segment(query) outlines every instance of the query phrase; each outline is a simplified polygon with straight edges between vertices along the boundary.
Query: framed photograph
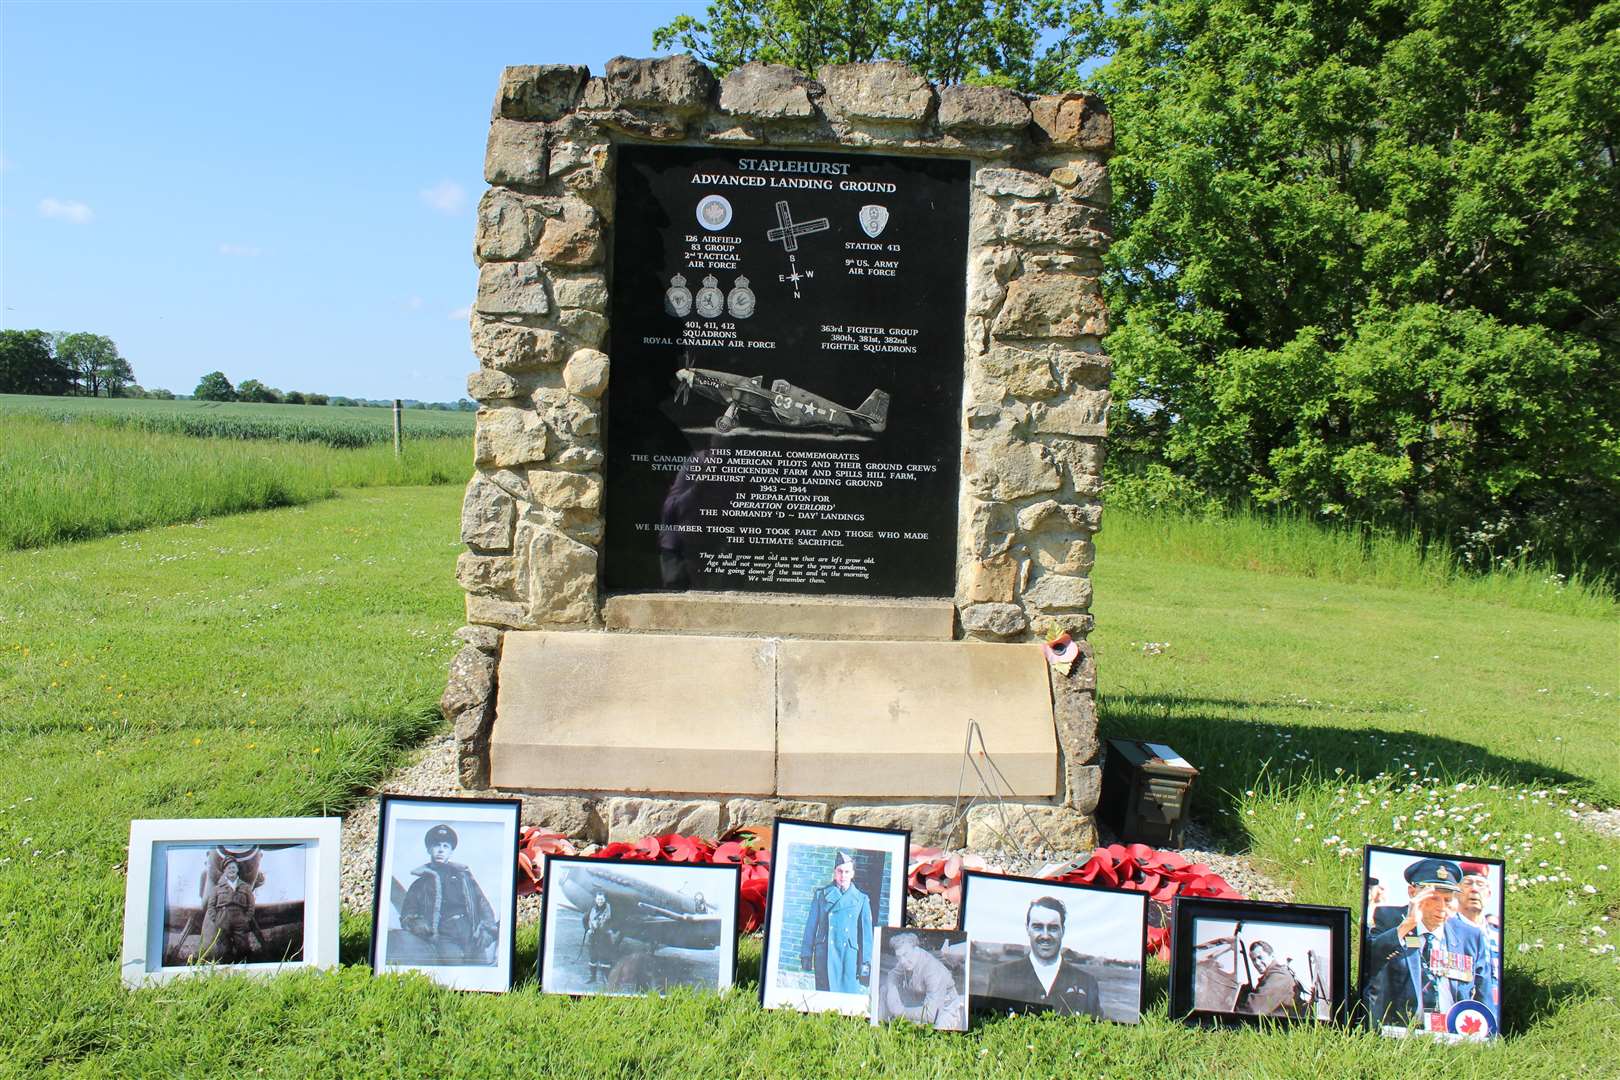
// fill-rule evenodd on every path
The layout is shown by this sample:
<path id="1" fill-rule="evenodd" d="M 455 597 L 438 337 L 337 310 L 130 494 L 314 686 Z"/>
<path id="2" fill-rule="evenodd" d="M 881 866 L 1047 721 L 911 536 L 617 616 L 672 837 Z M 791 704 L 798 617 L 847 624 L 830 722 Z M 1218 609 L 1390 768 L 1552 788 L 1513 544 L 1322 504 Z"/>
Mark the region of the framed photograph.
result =
<path id="1" fill-rule="evenodd" d="M 1504 911 L 1503 861 L 1496 859 L 1371 846 L 1364 848 L 1364 919 L 1360 943 L 1360 1006 L 1373 1029 L 1390 1036 L 1422 1034 L 1453 1040 L 1489 1040 L 1500 1033 Z"/>
<path id="2" fill-rule="evenodd" d="M 337 817 L 241 819 L 137 820 L 131 822 L 122 960 L 122 980 L 131 988 L 218 969 L 267 974 L 304 968 L 334 967 L 338 959 L 338 885 L 341 822 Z"/>
<path id="3" fill-rule="evenodd" d="M 735 983 L 740 865 L 660 863 L 551 855 L 547 860 L 538 969 L 542 992 L 573 995 L 631 995 L 661 993 L 676 985 L 709 991 L 727 991 Z"/>
<path id="4" fill-rule="evenodd" d="M 909 832 L 777 818 L 773 830 L 772 859 L 760 984 L 762 1006 L 866 1016 L 870 1007 L 876 926 L 899 926 L 903 923 Z"/>
<path id="5" fill-rule="evenodd" d="M 513 979 L 516 903 L 516 855 L 521 803 L 518 799 L 473 799 L 385 795 L 380 797 L 378 855 L 373 914 L 372 965 L 375 974 L 418 969 L 444 985 L 463 990 L 506 991 Z"/>
<path id="6" fill-rule="evenodd" d="M 967 935 L 964 930 L 877 927 L 873 955 L 876 962 L 876 977 L 872 980 L 870 1014 L 873 1025 L 892 1020 L 906 1020 L 950 1031 L 965 1031 L 968 1027 L 968 978 L 969 952 Z"/>
<path id="7" fill-rule="evenodd" d="M 1091 886 L 968 871 L 965 875 L 959 925 L 970 941 L 970 1000 L 975 1011 L 992 1014 L 1050 1012 L 1130 1023 L 1139 1023 L 1145 988 L 1147 894 Z"/>
<path id="8" fill-rule="evenodd" d="M 1349 909 L 1337 907 L 1177 897 L 1173 903 L 1170 1014 L 1192 1024 L 1216 1025 L 1260 1022 L 1343 1022 L 1348 1012 Z"/>

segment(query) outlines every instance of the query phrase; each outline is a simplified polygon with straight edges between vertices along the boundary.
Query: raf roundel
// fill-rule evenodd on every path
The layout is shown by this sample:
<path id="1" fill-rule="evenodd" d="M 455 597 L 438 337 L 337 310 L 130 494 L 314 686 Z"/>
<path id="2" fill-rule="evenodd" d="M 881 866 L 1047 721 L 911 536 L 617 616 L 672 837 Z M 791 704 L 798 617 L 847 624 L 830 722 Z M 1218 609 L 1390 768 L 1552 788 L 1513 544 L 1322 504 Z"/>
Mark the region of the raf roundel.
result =
<path id="1" fill-rule="evenodd" d="M 709 194 L 699 201 L 696 208 L 696 217 L 700 225 L 705 229 L 712 232 L 724 229 L 732 220 L 732 206 L 725 197 L 717 194 Z"/>

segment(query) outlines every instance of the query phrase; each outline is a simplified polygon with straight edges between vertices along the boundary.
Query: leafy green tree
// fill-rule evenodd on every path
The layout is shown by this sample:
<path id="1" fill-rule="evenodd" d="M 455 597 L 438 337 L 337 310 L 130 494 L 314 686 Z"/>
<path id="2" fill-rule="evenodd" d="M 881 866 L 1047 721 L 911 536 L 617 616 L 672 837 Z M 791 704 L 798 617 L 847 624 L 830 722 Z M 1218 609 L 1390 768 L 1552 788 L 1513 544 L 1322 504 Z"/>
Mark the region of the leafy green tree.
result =
<path id="1" fill-rule="evenodd" d="M 940 83 L 991 83 L 1033 92 L 1049 88 L 1061 78 L 1067 68 L 1065 43 L 1043 44 L 1042 35 L 1067 25 L 1082 0 L 716 0 L 708 5 L 703 19 L 683 14 L 654 32 L 654 48 L 689 51 L 723 74 L 750 61 L 784 64 L 813 75 L 822 65 L 883 60 L 900 61 Z"/>
<path id="2" fill-rule="evenodd" d="M 306 404 L 315 405 L 327 405 L 329 400 L 328 395 L 317 393 L 306 393 L 304 396 Z"/>
<path id="3" fill-rule="evenodd" d="M 246 379 L 236 389 L 236 399 L 243 402 L 266 403 L 280 403 L 282 398 L 279 392 L 273 388 L 256 379 Z"/>
<path id="4" fill-rule="evenodd" d="M 55 350 L 58 358 L 75 372 L 80 392 L 89 396 L 117 396 L 123 387 L 134 380 L 132 367 L 119 353 L 116 344 L 107 336 L 84 332 L 69 332 L 56 335 Z"/>
<path id="5" fill-rule="evenodd" d="M 144 396 L 151 399 L 166 400 L 175 400 L 175 394 L 171 391 L 161 388 L 154 388 L 146 391 Z"/>
<path id="6" fill-rule="evenodd" d="M 47 395 L 65 395 L 72 392 L 76 373 L 56 356 L 53 337 L 45 330 L 0 330 L 0 393 Z"/>
<path id="7" fill-rule="evenodd" d="M 221 371 L 214 371 L 202 377 L 192 395 L 196 400 L 235 401 L 237 396 L 236 391 L 226 376 Z"/>
<path id="8" fill-rule="evenodd" d="M 1284 5 L 1247 0 L 1125 0 L 1114 10 L 1082 9 L 1071 24 L 1071 49 L 1113 54 L 1088 82 L 1108 100 L 1119 138 L 1112 169 L 1116 242 L 1107 260 L 1117 397 L 1135 399 L 1136 410 L 1115 409 L 1122 461 L 1163 462 L 1210 492 L 1352 521 L 1409 523 L 1466 548 L 1594 559 L 1620 567 L 1620 259 L 1620 5 L 1536 0 L 1390 0 L 1374 5 L 1306 0 Z"/>

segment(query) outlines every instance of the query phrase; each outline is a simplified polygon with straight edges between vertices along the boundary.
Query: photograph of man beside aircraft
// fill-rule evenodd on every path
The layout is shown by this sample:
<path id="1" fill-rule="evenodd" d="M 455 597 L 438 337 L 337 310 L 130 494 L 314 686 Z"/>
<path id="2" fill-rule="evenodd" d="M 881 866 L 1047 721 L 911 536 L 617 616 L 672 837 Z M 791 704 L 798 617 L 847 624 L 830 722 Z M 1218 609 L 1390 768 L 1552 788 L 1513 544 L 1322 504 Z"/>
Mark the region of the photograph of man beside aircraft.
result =
<path id="1" fill-rule="evenodd" d="M 891 396 L 881 389 L 874 389 L 860 406 L 851 409 L 778 378 L 767 387 L 761 375 L 749 377 L 711 369 L 696 368 L 690 362 L 676 373 L 675 404 L 685 405 L 693 392 L 726 407 L 713 426 L 722 435 L 737 429 L 740 419 L 770 427 L 806 431 L 821 431 L 844 435 L 875 435 L 884 432 Z"/>

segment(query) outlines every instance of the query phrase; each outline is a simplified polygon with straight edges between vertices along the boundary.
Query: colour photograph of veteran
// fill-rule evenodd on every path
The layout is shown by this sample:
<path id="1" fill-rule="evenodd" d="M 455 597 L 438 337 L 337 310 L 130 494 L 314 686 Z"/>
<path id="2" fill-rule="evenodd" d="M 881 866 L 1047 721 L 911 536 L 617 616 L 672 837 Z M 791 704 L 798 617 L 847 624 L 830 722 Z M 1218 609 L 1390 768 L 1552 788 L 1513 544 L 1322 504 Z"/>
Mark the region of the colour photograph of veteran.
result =
<path id="1" fill-rule="evenodd" d="M 395 875 L 395 879 L 410 881 L 398 910 L 399 926 L 404 932 L 391 941 L 389 963 L 444 966 L 495 965 L 495 946 L 499 937 L 499 920 L 471 868 L 451 858 L 461 841 L 456 829 L 445 823 L 436 823 L 426 830 L 422 840 L 428 859 Z M 416 862 L 404 843 L 396 853 L 397 863 Z"/>
<path id="2" fill-rule="evenodd" d="M 1367 924 L 1363 984 L 1364 1004 L 1375 1026 L 1393 1031 L 1412 1028 L 1437 1033 L 1449 1032 L 1448 1017 L 1460 1002 L 1475 1002 L 1489 1011 L 1493 1029 L 1499 1019 L 1496 978 L 1487 932 L 1457 913 L 1465 874 L 1459 862 L 1450 858 L 1373 850 L 1369 856 L 1373 872 L 1383 880 L 1405 880 L 1406 903 L 1377 906 Z"/>
<path id="3" fill-rule="evenodd" d="M 1199 1011 L 1284 1019 L 1310 1017 L 1325 1021 L 1332 1017 L 1332 1001 L 1327 989 L 1331 984 L 1332 931 L 1325 927 L 1266 922 L 1200 918 L 1194 922 L 1194 971 L 1193 1008 Z"/>
<path id="4" fill-rule="evenodd" d="M 945 1030 L 965 1031 L 968 1024 L 966 984 L 967 944 L 966 934 L 959 930 L 878 927 L 874 952 L 878 961 L 878 976 L 874 983 L 873 1024 L 887 1020 L 903 1019 Z"/>
<path id="5" fill-rule="evenodd" d="M 975 1010 L 997 1013 L 1049 1012 L 1134 1023 L 1140 1019 L 1143 961 L 1143 903 L 1140 894 L 1085 889 L 1054 882 L 973 874 L 969 878 L 963 901 L 962 927 L 971 941 L 970 994 Z"/>

